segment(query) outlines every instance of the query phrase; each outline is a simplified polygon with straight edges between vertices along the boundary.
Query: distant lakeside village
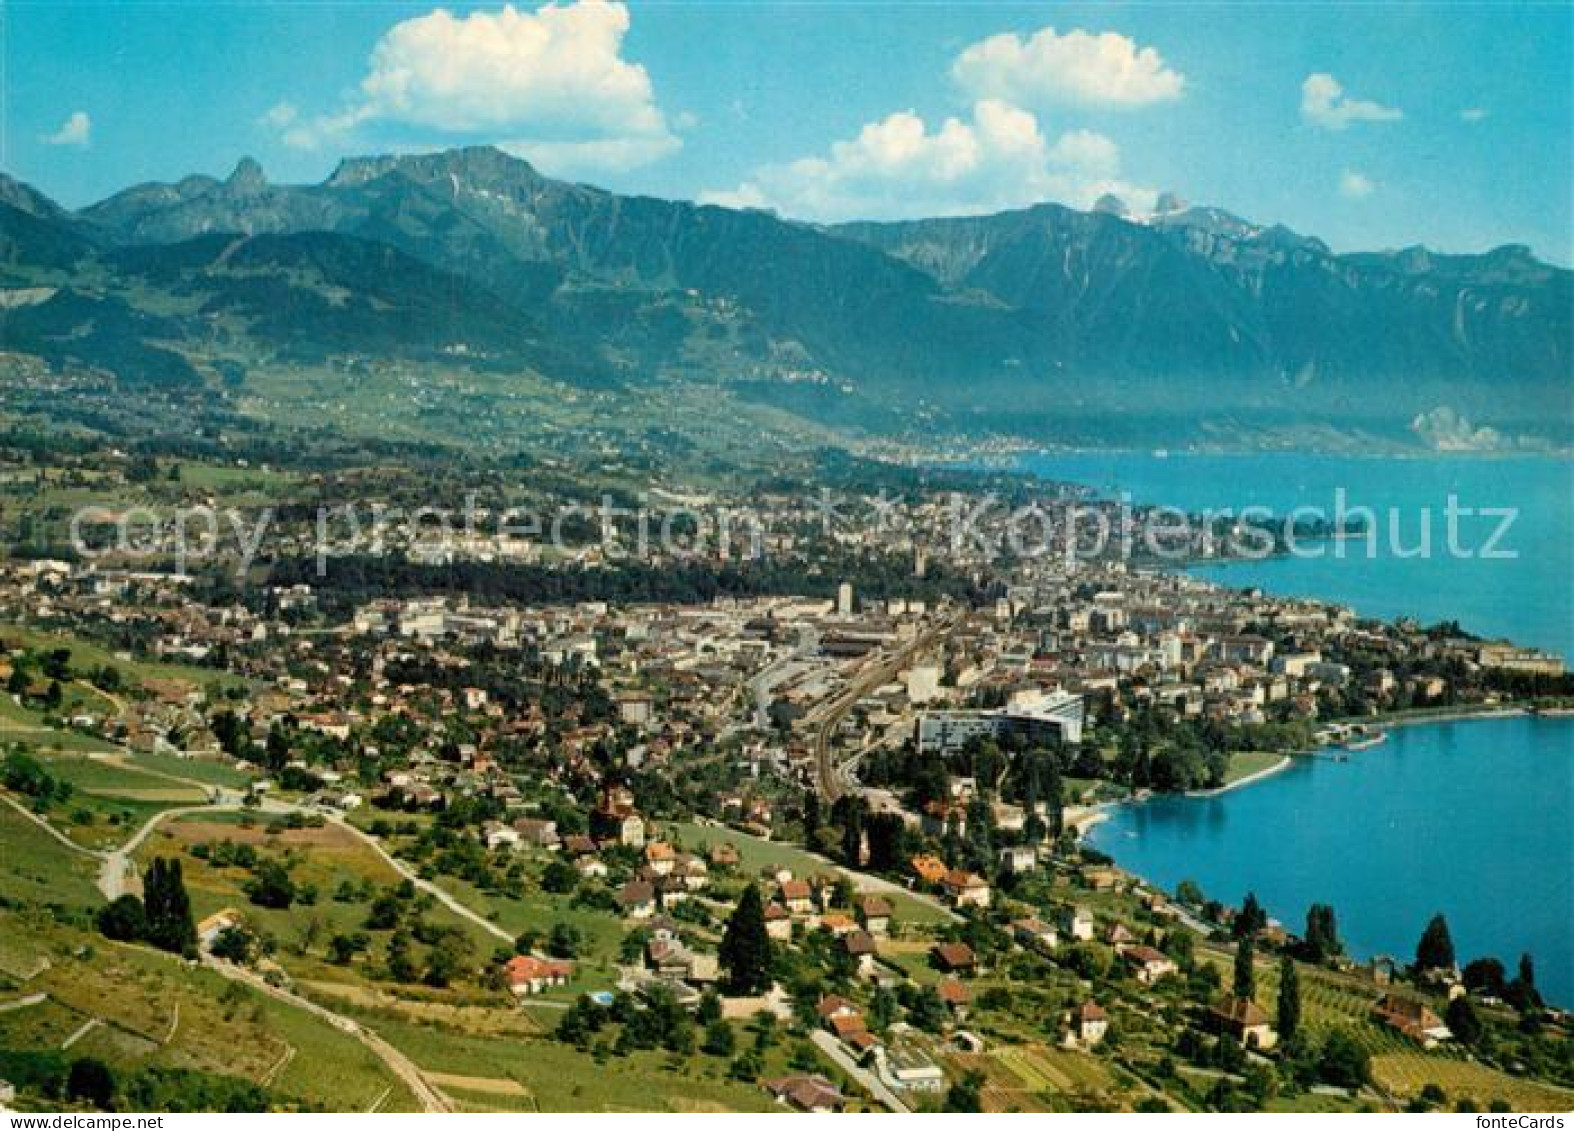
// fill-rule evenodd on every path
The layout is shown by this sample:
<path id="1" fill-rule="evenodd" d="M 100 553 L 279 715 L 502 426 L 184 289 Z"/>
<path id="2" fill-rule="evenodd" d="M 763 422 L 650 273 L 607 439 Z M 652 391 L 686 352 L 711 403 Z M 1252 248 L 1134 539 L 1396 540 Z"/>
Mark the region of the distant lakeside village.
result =
<path id="1" fill-rule="evenodd" d="M 236 982 L 327 1011 L 353 999 L 405 1023 L 434 1002 L 532 1020 L 532 1033 L 590 1062 L 666 1049 L 684 1086 L 801 1109 L 1257 1108 L 1321 1088 L 1334 1106 L 1530 1105 L 1546 1100 L 1499 1066 L 1511 1061 L 1569 1085 L 1565 1015 L 1541 1002 L 1528 956 L 1454 956 L 1445 923 L 1432 923 L 1415 960 L 1345 957 L 1331 908 L 1310 908 L 1306 926 L 1271 919 L 1246 893 L 1160 892 L 1078 839 L 1104 805 L 1164 793 L 1216 791 L 1259 779 L 1292 758 L 1379 742 L 1389 721 L 1567 706 L 1574 690 L 1561 657 L 1436 626 L 1371 621 L 1340 605 L 1240 591 L 1117 558 L 1016 557 L 926 539 L 946 504 L 921 497 L 869 530 L 823 532 L 800 510 L 776 524 L 771 560 L 752 567 L 729 555 L 612 561 L 591 543 L 556 560 L 464 543 L 425 560 L 417 546 L 347 547 L 322 569 L 290 543 L 238 585 L 220 560 L 183 572 L 127 561 L 13 556 L 0 563 L 0 680 L 6 681 L 4 801 L 94 861 L 98 934 L 192 954 Z M 151 919 L 168 860 L 195 900 L 170 945 Z M 323 848 L 372 852 L 386 882 L 313 871 Z M 409 1095 L 427 1110 L 463 1109 L 463 1088 L 426 1073 Z M 317 905 L 338 908 L 309 938 L 295 931 Z M 181 795 L 96 778 L 113 770 Z M 1424 1091 L 1435 1059 L 1448 1101 Z"/>

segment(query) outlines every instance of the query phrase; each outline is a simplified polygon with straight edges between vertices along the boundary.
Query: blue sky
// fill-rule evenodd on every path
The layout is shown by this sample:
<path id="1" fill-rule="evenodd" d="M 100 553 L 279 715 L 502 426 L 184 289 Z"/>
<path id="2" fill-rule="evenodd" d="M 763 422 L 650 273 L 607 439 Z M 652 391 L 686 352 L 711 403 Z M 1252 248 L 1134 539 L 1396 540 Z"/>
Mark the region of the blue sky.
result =
<path id="1" fill-rule="evenodd" d="M 318 181 L 345 155 L 489 141 L 529 157 L 548 172 L 624 190 L 762 206 L 816 220 L 989 211 L 1049 198 L 1084 207 L 1107 191 L 1144 210 L 1161 190 L 1320 236 L 1341 251 L 1413 244 L 1467 252 L 1516 241 L 1561 264 L 1571 262 L 1574 6 L 1479 5 L 636 3 L 532 6 L 346 3 L 110 4 L 10 0 L 4 6 L 4 99 L 0 167 L 75 207 L 140 181 L 226 173 L 243 154 L 257 157 L 275 181 Z"/>

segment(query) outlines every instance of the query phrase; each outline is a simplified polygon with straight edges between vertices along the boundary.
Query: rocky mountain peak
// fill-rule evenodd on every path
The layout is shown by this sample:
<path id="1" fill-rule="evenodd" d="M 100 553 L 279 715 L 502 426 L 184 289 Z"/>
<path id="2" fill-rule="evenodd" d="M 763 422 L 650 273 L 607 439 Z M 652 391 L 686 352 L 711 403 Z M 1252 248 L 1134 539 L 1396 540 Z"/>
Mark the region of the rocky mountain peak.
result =
<path id="1" fill-rule="evenodd" d="M 225 183 L 226 187 L 233 192 L 242 193 L 254 193 L 267 187 L 267 178 L 261 165 L 252 157 L 244 156 L 237 164 Z"/>
<path id="2" fill-rule="evenodd" d="M 469 186 L 499 187 L 504 185 L 536 183 L 544 179 L 530 163 L 493 146 L 474 146 L 418 155 L 395 155 L 344 159 L 326 182 L 329 187 L 342 188 L 353 187 L 396 172 L 418 182 L 449 180 Z"/>
<path id="3" fill-rule="evenodd" d="M 62 210 L 52 201 L 25 183 L 0 172 L 0 202 L 28 214 L 42 218 L 57 218 L 63 215 Z"/>
<path id="4" fill-rule="evenodd" d="M 1105 193 L 1098 198 L 1094 204 L 1092 211 L 1124 218 L 1130 216 L 1130 209 L 1122 198 L 1112 193 Z"/>

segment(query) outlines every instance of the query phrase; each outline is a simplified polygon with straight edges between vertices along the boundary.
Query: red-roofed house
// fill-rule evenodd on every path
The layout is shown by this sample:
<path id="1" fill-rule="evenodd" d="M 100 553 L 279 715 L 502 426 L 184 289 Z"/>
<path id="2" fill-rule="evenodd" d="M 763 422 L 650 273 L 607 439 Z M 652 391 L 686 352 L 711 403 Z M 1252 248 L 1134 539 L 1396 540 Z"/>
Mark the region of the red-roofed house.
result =
<path id="1" fill-rule="evenodd" d="M 794 915 L 810 915 L 815 909 L 812 889 L 807 881 L 796 879 L 788 879 L 780 884 L 779 898 L 782 904 Z"/>
<path id="2" fill-rule="evenodd" d="M 573 963 L 564 961 L 543 959 L 530 955 L 517 955 L 504 964 L 503 970 L 504 978 L 511 991 L 517 996 L 533 995 L 553 987 L 564 985 L 573 976 L 574 968 Z"/>
<path id="3" fill-rule="evenodd" d="M 941 1000 L 950 1010 L 954 1017 L 960 1020 L 964 1019 L 972 999 L 971 991 L 965 984 L 953 977 L 948 977 L 941 980 L 937 987 L 937 993 Z"/>
<path id="4" fill-rule="evenodd" d="M 955 906 L 972 906 L 987 908 L 990 903 L 991 891 L 988 882 L 976 874 L 960 870 L 952 870 L 947 872 L 941 881 L 947 895 Z"/>
<path id="5" fill-rule="evenodd" d="M 762 1085 L 782 1103 L 803 1112 L 822 1113 L 840 1112 L 847 1100 L 837 1087 L 822 1075 L 811 1075 L 798 1075 L 762 1081 Z"/>
<path id="6" fill-rule="evenodd" d="M 1391 993 L 1386 995 L 1375 1004 L 1372 1012 L 1376 1019 L 1425 1047 L 1432 1047 L 1453 1035 L 1439 1016 L 1422 1002 L 1397 994 Z"/>
<path id="7" fill-rule="evenodd" d="M 875 935 L 884 935 L 888 932 L 893 909 L 888 901 L 877 895 L 866 895 L 859 900 L 858 907 L 859 917 L 868 933 Z"/>
<path id="8" fill-rule="evenodd" d="M 951 972 L 970 972 L 976 968 L 976 956 L 971 947 L 964 943 L 943 943 L 935 946 L 930 953 L 941 970 Z"/>
<path id="9" fill-rule="evenodd" d="M 1178 967 L 1174 961 L 1161 952 L 1149 946 L 1140 945 L 1122 948 L 1120 952 L 1122 958 L 1132 969 L 1134 977 L 1142 984 L 1151 985 L 1165 977 L 1178 973 Z"/>
<path id="10" fill-rule="evenodd" d="M 1277 1034 L 1271 1026 L 1266 1012 L 1251 1000 L 1227 995 L 1210 1009 L 1210 1020 L 1217 1030 L 1233 1038 L 1247 1048 L 1265 1050 L 1272 1048 L 1277 1043 Z"/>
<path id="11" fill-rule="evenodd" d="M 778 941 L 790 941 L 792 937 L 792 915 L 781 903 L 773 901 L 763 909 L 767 935 L 772 939 Z"/>
<path id="12" fill-rule="evenodd" d="M 925 883 L 938 884 L 944 879 L 947 873 L 947 869 L 943 861 L 933 855 L 920 855 L 912 858 L 910 865 L 915 874 Z"/>
<path id="13" fill-rule="evenodd" d="M 1102 1041 L 1108 1031 L 1109 1021 L 1107 1012 L 1095 1002 L 1089 1000 L 1073 1010 L 1070 1017 L 1069 1043 L 1085 1048 L 1091 1047 Z"/>

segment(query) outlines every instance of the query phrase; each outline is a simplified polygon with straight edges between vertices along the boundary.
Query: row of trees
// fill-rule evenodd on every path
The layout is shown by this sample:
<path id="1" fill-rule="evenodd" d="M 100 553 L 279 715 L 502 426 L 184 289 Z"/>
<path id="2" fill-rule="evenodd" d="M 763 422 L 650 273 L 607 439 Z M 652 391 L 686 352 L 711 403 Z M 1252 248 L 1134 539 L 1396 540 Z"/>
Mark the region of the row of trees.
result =
<path id="1" fill-rule="evenodd" d="M 125 893 L 100 910 L 97 921 L 99 929 L 106 937 L 120 941 L 147 943 L 163 950 L 190 957 L 196 954 L 197 937 L 190 899 L 184 884 L 181 863 L 178 858 L 156 857 L 143 876 L 143 898 Z"/>
<path id="2" fill-rule="evenodd" d="M 210 1074 L 183 1068 L 152 1066 L 124 1072 L 93 1056 L 70 1059 L 58 1052 L 39 1050 L 0 1050 L 0 1072 L 18 1088 L 48 1101 L 67 1101 L 104 1111 L 261 1112 L 272 1109 L 267 1090 L 239 1077 Z"/>
<path id="3" fill-rule="evenodd" d="M 0 763 L 0 786 L 30 798 L 34 809 L 40 812 L 47 810 L 53 804 L 65 804 L 75 792 L 71 784 L 52 775 L 38 759 L 22 751 L 17 751 L 8 755 Z"/>
<path id="4" fill-rule="evenodd" d="M 1467 989 L 1504 1000 L 1520 1011 L 1539 1009 L 1543 1003 L 1537 988 L 1534 961 L 1530 954 L 1521 954 L 1515 978 L 1508 979 L 1503 963 L 1496 958 L 1486 957 L 1475 959 L 1458 972 L 1456 951 L 1446 919 L 1441 913 L 1430 920 L 1418 941 L 1413 968 L 1417 976 L 1422 978 L 1459 973 Z"/>
<path id="5" fill-rule="evenodd" d="M 1276 1028 L 1282 1040 L 1290 1040 L 1299 1030 L 1302 1011 L 1300 984 L 1297 964 L 1291 954 L 1281 956 L 1276 1004 Z M 1256 996 L 1256 948 L 1254 935 L 1245 935 L 1238 938 L 1233 968 L 1232 993 L 1237 999 L 1252 1001 Z"/>
<path id="6" fill-rule="evenodd" d="M 270 565 L 269 585 L 282 587 L 305 582 L 318 591 L 325 612 L 351 608 L 371 598 L 449 593 L 536 606 L 589 602 L 706 604 L 719 597 L 786 595 L 833 597 L 840 581 L 848 580 L 869 600 L 912 595 L 932 602 L 945 595 L 976 604 L 990 595 L 969 577 L 936 565 L 922 578 L 913 577 L 911 559 L 904 555 L 848 555 L 815 565 L 769 557 L 718 565 L 707 561 L 623 562 L 615 569 L 566 569 L 557 566 L 465 561 L 436 567 L 399 556 L 349 555 L 331 558 L 325 575 L 319 573 L 315 557 L 281 558 Z M 593 544 L 601 539 L 600 523 L 588 523 L 580 530 L 563 529 L 568 540 Z M 259 587 L 248 599 L 258 601 L 263 590 Z"/>
<path id="7" fill-rule="evenodd" d="M 1459 970 L 1455 945 L 1445 915 L 1437 914 L 1427 923 L 1417 943 L 1412 970 L 1417 979 L 1426 980 L 1458 973 L 1467 989 L 1478 994 L 1500 998 L 1521 1011 L 1540 1008 L 1543 1003 L 1536 986 L 1534 960 L 1530 954 L 1521 955 L 1515 977 L 1509 978 L 1503 963 L 1492 956 L 1475 959 Z M 1320 965 L 1340 957 L 1345 952 L 1332 906 L 1316 902 L 1308 908 L 1304 933 L 1296 952 L 1305 961 Z M 1232 935 L 1244 949 L 1269 921 L 1255 894 L 1249 892 L 1231 923 Z M 1177 889 L 1177 898 L 1183 903 L 1217 910 L 1217 905 L 1205 900 L 1193 881 L 1184 881 Z M 1237 955 L 1237 988 L 1250 971 L 1244 973 L 1239 948 Z"/>

